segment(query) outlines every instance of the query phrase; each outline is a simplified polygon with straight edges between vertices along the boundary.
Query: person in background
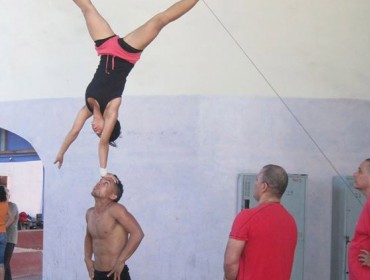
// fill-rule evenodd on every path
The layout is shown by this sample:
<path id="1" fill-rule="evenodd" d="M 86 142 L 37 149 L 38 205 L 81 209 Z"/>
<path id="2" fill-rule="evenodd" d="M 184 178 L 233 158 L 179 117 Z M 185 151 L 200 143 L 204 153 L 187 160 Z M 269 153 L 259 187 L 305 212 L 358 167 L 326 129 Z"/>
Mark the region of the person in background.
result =
<path id="1" fill-rule="evenodd" d="M 358 171 L 353 174 L 355 188 L 361 192 L 367 199 L 359 218 L 356 226 L 354 236 L 350 243 L 348 253 L 349 280 L 370 280 L 370 157 L 361 163 L 358 169 Z"/>
<path id="2" fill-rule="evenodd" d="M 224 280 L 289 280 L 291 275 L 297 238 L 297 227 L 294 219 L 290 213 L 281 205 L 280 200 L 286 189 L 288 184 L 288 176 L 286 172 L 282 167 L 270 164 L 263 167 L 257 176 L 255 187 L 254 198 L 259 202 L 259 206 L 249 209 L 245 209 L 238 214 L 234 221 L 226 249 L 224 259 Z"/>
<path id="3" fill-rule="evenodd" d="M 9 190 L 10 189 L 6 188 L 8 203 L 8 207 L 10 211 L 11 215 L 8 215 L 6 222 L 7 240 L 7 241 L 4 258 L 5 274 L 5 280 L 12 280 L 10 261 L 11 260 L 15 245 L 17 244 L 18 238 L 18 218 L 19 220 L 18 208 L 16 204 L 12 202 L 8 201 L 10 200 L 10 195 Z"/>
<path id="4" fill-rule="evenodd" d="M 0 280 L 4 280 L 5 273 L 4 264 L 4 257 L 7 240 L 6 227 L 6 221 L 8 213 L 8 206 L 7 195 L 5 187 L 6 186 L 0 185 Z"/>

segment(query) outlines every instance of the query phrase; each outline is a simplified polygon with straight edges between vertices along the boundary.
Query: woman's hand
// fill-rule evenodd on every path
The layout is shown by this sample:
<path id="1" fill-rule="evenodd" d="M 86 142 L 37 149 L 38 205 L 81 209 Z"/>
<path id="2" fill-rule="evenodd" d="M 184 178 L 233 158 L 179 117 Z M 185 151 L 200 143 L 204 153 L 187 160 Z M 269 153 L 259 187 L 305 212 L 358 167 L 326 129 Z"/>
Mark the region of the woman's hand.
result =
<path id="1" fill-rule="evenodd" d="M 58 153 L 55 162 L 54 160 L 54 164 L 57 164 L 57 167 L 60 169 L 63 163 L 63 154 L 59 153 Z"/>

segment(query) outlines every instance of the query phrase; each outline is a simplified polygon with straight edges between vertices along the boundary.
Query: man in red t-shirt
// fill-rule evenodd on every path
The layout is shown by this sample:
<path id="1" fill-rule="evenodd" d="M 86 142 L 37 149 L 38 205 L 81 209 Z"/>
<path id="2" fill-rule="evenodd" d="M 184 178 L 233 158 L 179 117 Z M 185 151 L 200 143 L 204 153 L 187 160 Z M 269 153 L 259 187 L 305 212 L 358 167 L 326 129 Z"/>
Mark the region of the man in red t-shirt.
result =
<path id="1" fill-rule="evenodd" d="M 287 187 L 288 181 L 288 176 L 286 172 L 282 167 L 274 165 L 266 165 L 261 170 L 257 176 L 254 195 L 255 199 L 259 202 L 259 206 L 241 211 L 237 216 L 234 221 L 225 253 L 224 262 L 225 280 L 289 280 L 291 273 L 294 258 L 294 254 L 297 241 L 297 226 L 291 214 L 280 204 L 280 200 Z"/>
<path id="2" fill-rule="evenodd" d="M 367 198 L 366 203 L 361 213 L 355 229 L 354 236 L 350 243 L 348 254 L 349 280 L 370 280 L 370 158 L 363 161 L 360 165 L 357 172 L 353 173 L 355 188 L 362 192 Z"/>

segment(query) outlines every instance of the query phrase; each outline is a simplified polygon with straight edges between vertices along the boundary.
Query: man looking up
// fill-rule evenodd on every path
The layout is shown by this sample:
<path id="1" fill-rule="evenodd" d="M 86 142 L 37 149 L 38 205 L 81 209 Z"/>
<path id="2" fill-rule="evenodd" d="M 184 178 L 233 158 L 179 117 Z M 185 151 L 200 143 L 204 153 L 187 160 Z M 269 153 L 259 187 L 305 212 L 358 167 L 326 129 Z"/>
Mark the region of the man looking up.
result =
<path id="1" fill-rule="evenodd" d="M 132 214 L 122 205 L 117 203 L 121 197 L 123 192 L 123 186 L 119 179 L 114 175 L 109 174 L 110 176 L 103 177 L 95 186 L 91 193 L 95 200 L 95 206 L 87 210 L 86 216 L 87 228 L 85 239 L 85 260 L 90 279 L 98 280 L 101 279 L 124 280 L 130 280 L 129 270 L 126 264 L 126 262 L 136 250 L 144 236 L 142 229 Z M 94 260 L 91 259 L 94 255 Z"/>

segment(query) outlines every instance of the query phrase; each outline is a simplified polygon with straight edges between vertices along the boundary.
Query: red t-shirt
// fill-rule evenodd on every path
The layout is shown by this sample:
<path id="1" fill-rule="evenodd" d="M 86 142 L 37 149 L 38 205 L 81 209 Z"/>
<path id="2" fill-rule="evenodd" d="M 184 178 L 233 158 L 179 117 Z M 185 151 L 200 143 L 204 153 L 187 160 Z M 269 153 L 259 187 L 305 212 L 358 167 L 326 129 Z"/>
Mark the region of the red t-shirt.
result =
<path id="1" fill-rule="evenodd" d="M 364 267 L 359 263 L 358 258 L 360 253 L 360 249 L 364 249 L 370 252 L 370 198 L 368 198 L 364 207 L 361 213 L 356 226 L 354 236 L 350 243 L 348 254 L 349 278 L 351 280 L 370 280 L 370 267 Z"/>
<path id="2" fill-rule="evenodd" d="M 264 203 L 254 208 L 244 210 L 239 213 L 234 221 L 230 235 L 230 238 L 245 241 L 245 246 L 240 258 L 238 275 L 237 280 L 289 280 L 291 273 L 297 239 L 297 228 L 294 219 L 288 211 L 279 203 Z"/>

